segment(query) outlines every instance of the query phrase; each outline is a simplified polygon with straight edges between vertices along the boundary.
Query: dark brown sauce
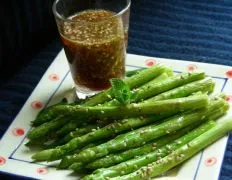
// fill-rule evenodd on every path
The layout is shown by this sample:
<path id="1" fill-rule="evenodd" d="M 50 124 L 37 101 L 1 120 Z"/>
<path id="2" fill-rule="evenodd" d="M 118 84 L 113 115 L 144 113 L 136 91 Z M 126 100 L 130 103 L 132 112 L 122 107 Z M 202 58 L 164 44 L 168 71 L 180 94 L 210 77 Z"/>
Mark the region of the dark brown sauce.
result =
<path id="1" fill-rule="evenodd" d="M 63 28 L 61 32 L 61 37 L 64 47 L 65 52 L 70 66 L 73 78 L 76 84 L 81 87 L 86 87 L 92 90 L 100 90 L 108 88 L 110 85 L 109 79 L 114 78 L 120 78 L 124 77 L 125 71 L 125 40 L 123 27 L 122 22 L 119 18 L 112 17 L 115 14 L 109 11 L 101 10 L 90 10 L 79 13 L 71 18 L 72 19 L 79 23 L 65 22 Z M 111 17 L 112 18 L 106 19 L 108 20 L 103 20 L 103 18 Z"/>

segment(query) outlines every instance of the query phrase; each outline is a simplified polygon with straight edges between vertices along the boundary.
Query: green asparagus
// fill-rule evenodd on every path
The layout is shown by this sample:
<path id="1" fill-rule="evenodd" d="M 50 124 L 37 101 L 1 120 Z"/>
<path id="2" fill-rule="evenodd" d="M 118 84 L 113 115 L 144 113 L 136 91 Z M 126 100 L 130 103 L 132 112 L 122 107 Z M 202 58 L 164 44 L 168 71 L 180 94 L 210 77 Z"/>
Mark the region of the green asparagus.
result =
<path id="1" fill-rule="evenodd" d="M 161 81 L 160 83 L 151 84 L 148 86 L 143 86 L 134 91 L 137 95 L 135 99 L 134 98 L 134 102 L 138 102 L 139 100 L 143 99 L 143 100 L 156 95 L 158 94 L 166 91 L 177 87 L 187 83 L 202 79 L 205 77 L 205 73 L 203 72 L 194 72 L 190 73 L 182 73 L 175 76 L 169 78 L 165 81 Z"/>
<path id="2" fill-rule="evenodd" d="M 163 173 L 180 164 L 186 160 L 190 158 L 201 150 L 208 146 L 222 137 L 227 133 L 232 130 L 232 117 L 230 117 L 225 120 L 219 123 L 214 127 L 184 145 L 172 152 L 168 155 L 167 156 L 144 167 L 143 167 L 136 171 L 130 174 L 124 176 L 120 176 L 112 179 L 117 180 L 121 179 L 126 180 L 134 180 L 149 179 L 149 178 L 157 176 Z"/>
<path id="3" fill-rule="evenodd" d="M 165 136 L 165 138 L 161 138 L 162 140 L 155 141 L 153 142 L 140 147 L 128 150 L 121 153 L 116 154 L 112 154 L 103 158 L 99 159 L 98 159 L 92 163 L 90 163 L 87 165 L 81 162 L 75 163 L 75 171 L 78 171 L 83 168 L 91 169 L 95 169 L 103 167 L 108 167 L 134 157 L 139 155 L 144 154 L 153 150 L 154 150 L 154 143 L 156 144 L 156 148 L 165 144 L 169 142 L 174 138 L 184 134 L 188 132 L 190 128 L 188 127 L 186 128 L 180 132 L 171 136 Z M 67 168 L 65 167 L 59 166 L 59 168 Z M 80 152 L 81 151 L 77 152 L 80 153 Z M 66 157 L 69 158 L 71 157 Z"/>
<path id="4" fill-rule="evenodd" d="M 68 124 L 66 124 L 56 133 L 60 136 L 65 135 L 69 132 L 74 130 L 80 126 L 80 125 L 79 121 L 75 120 L 71 120 L 73 121 L 68 122 Z M 171 73 L 167 74 L 168 73 L 163 73 L 152 81 L 155 83 L 155 82 L 159 82 L 168 78 L 168 75 L 171 75 Z M 118 105 L 121 104 L 115 99 L 113 100 L 108 102 L 103 105 L 107 106 L 111 106 Z M 58 145 L 57 142 L 54 142 L 51 147 L 54 145 Z M 103 124 L 105 123 L 100 123 Z"/>
<path id="5" fill-rule="evenodd" d="M 209 121 L 198 127 L 192 131 L 170 143 L 149 153 L 127 161 L 125 161 L 119 164 L 108 168 L 104 168 L 96 170 L 93 174 L 85 177 L 84 180 L 90 180 L 101 179 L 109 177 L 113 177 L 128 174 L 144 166 L 157 160 L 169 154 L 170 152 L 175 150 L 180 147 L 189 142 L 201 134 L 202 134 L 208 130 L 215 126 L 215 124 L 213 121 Z M 75 164 L 69 168 L 74 169 L 75 168 Z"/>
<path id="6" fill-rule="evenodd" d="M 65 126 L 61 128 L 57 133 L 57 134 L 61 136 L 67 134 L 67 133 L 72 131 L 76 129 L 79 125 L 79 123 L 76 123 L 76 120 L 72 120 L 74 121 L 71 121 L 67 124 L 63 125 Z M 153 83 L 158 82 L 159 82 L 163 80 L 165 80 L 169 77 L 167 76 L 172 74 L 171 73 L 167 74 L 168 73 L 162 73 L 162 74 L 158 76 L 158 77 L 153 80 L 155 82 Z M 111 101 L 105 103 L 104 105 L 107 106 L 119 105 L 120 103 L 115 99 Z M 104 125 L 105 123 L 106 121 L 104 121 L 104 123 L 99 123 L 97 124 Z"/>
<path id="7" fill-rule="evenodd" d="M 132 102 L 137 102 L 141 100 L 147 99 L 149 97 L 154 96 L 161 93 L 179 86 L 181 86 L 184 84 L 201 79 L 203 79 L 205 76 L 206 75 L 202 72 L 195 72 L 193 73 L 185 73 L 179 74 L 175 76 L 167 78 L 169 76 L 168 75 L 164 73 L 162 74 L 157 78 L 151 81 L 150 81 L 137 89 L 134 90 L 132 96 L 134 93 L 134 99 L 131 99 Z M 120 104 L 120 103 L 114 100 L 107 102 L 106 105 L 116 105 Z M 195 89 L 191 90 L 193 92 L 194 92 L 199 89 L 203 89 L 200 87 L 199 86 L 197 90 L 196 86 Z M 174 94 L 179 93 L 179 97 L 183 97 L 180 92 L 180 90 Z M 185 92 L 189 94 L 188 95 L 192 93 Z M 190 91 L 188 88 L 187 90 Z M 208 87 L 209 89 L 211 88 L 209 87 Z M 212 84 L 212 79 L 211 82 Z M 204 87 L 206 90 L 205 86 Z"/>
<path id="8" fill-rule="evenodd" d="M 68 114 L 73 116 L 77 116 L 85 118 L 100 118 L 98 119 L 114 118 L 133 117 L 137 116 L 150 115 L 167 112 L 178 111 L 183 111 L 192 109 L 203 108 L 207 106 L 208 104 L 208 96 L 206 95 L 196 95 L 194 96 L 186 97 L 167 100 L 157 101 L 146 103 L 139 103 L 137 104 L 133 103 L 128 105 L 120 106 L 97 106 L 93 107 L 79 106 L 60 105 L 55 107 L 53 110 L 54 113 L 61 114 Z"/>
<path id="9" fill-rule="evenodd" d="M 37 161 L 49 161 L 58 159 L 69 152 L 82 147 L 87 144 L 94 141 L 99 140 L 103 138 L 107 138 L 113 136 L 113 135 L 121 133 L 131 129 L 140 127 L 147 124 L 157 121 L 170 116 L 175 113 L 166 113 L 168 114 L 163 114 L 150 117 L 129 118 L 117 121 L 97 130 L 89 133 L 80 137 L 77 137 L 73 139 L 66 144 L 55 149 L 51 149 L 40 152 L 34 155 Z"/>
<path id="10" fill-rule="evenodd" d="M 147 69 L 131 71 L 125 80 L 113 79 L 111 88 L 87 99 L 82 101 L 68 104 L 66 100 L 46 108 L 40 112 L 32 124 L 35 128 L 28 134 L 29 142 L 25 145 L 30 146 L 34 145 L 46 149 L 33 155 L 32 159 L 36 161 L 52 161 L 62 159 L 58 168 L 69 168 L 79 172 L 95 170 L 92 174 L 85 177 L 84 180 L 97 179 L 147 179 L 161 174 L 181 163 L 192 156 L 204 147 L 222 137 L 224 133 L 232 129 L 232 119 L 217 123 L 208 120 L 215 120 L 225 114 L 229 107 L 228 103 L 223 99 L 222 95 L 210 97 L 207 94 L 213 91 L 215 84 L 211 77 L 205 77 L 205 73 L 201 72 L 183 73 L 173 76 L 173 71 L 169 68 L 159 64 L 151 68 Z"/>
<path id="11" fill-rule="evenodd" d="M 174 139 L 175 139 L 181 136 L 190 130 L 191 130 L 192 127 L 196 127 L 196 125 L 192 125 L 186 128 L 185 128 L 179 132 L 172 134 L 174 135 L 169 135 L 162 137 L 159 139 L 152 142 L 141 147 L 136 148 L 125 151 L 121 153 L 116 154 L 112 154 L 100 159 L 98 159 L 93 162 L 92 162 L 85 166 L 87 168 L 92 169 L 96 169 L 105 167 L 109 167 L 127 160 L 132 158 L 133 157 L 150 152 L 153 150 L 154 150 L 154 143 L 156 144 L 155 148 L 159 148 L 161 146 L 166 144 Z M 207 119 L 215 120 L 225 114 L 229 107 L 226 105 L 222 107 L 221 107 L 213 112 Z M 209 122 L 211 123 L 206 123 L 209 124 L 213 124 L 213 122 Z"/>
<path id="12" fill-rule="evenodd" d="M 118 153 L 114 154 L 111 154 L 102 158 L 98 159 L 93 162 L 89 163 L 90 164 L 84 165 L 82 163 L 82 168 L 84 167 L 89 169 L 93 169 L 104 168 L 109 167 L 127 160 L 137 156 L 143 155 L 147 153 L 151 152 L 160 147 L 170 142 L 187 133 L 192 129 L 193 129 L 193 126 L 189 126 L 175 133 L 162 137 L 157 140 L 156 140 L 144 145 L 144 146 L 139 147 Z M 77 167 L 74 169 L 77 170 Z"/>
<path id="13" fill-rule="evenodd" d="M 170 70 L 171 69 L 164 66 L 158 64 L 158 65 L 155 66 L 147 69 L 145 69 L 128 78 L 127 77 L 124 81 L 130 88 L 131 89 L 138 87 L 147 82 L 155 78 L 162 73 Z M 107 90 L 97 94 L 86 100 L 83 104 L 83 105 L 90 106 L 95 106 L 95 105 L 103 103 L 112 99 L 113 98 L 113 94 L 112 89 L 109 89 Z"/>
<path id="14" fill-rule="evenodd" d="M 152 85 L 159 83 L 168 79 L 168 77 L 172 75 L 173 74 L 165 72 L 163 73 L 157 77 L 153 80 L 150 81 L 142 86 L 140 87 L 142 88 L 146 88 L 147 86 L 147 88 Z M 114 99 L 112 100 L 105 103 L 104 102 L 104 106 L 111 106 L 120 105 L 120 102 L 116 99 Z M 133 95 L 133 99 L 134 98 L 138 95 L 135 93 L 131 94 Z M 133 100 L 132 98 L 131 100 Z"/>
<path id="15" fill-rule="evenodd" d="M 146 68 L 140 68 L 142 69 L 131 70 L 126 72 L 126 77 L 130 77 L 136 74 L 145 69 Z"/>
<path id="16" fill-rule="evenodd" d="M 207 78 L 189 83 L 171 90 L 165 92 L 153 97 L 146 100 L 142 103 L 145 103 L 153 101 L 157 101 L 161 100 L 177 98 L 181 97 L 185 97 L 190 95 L 195 92 L 200 91 L 206 91 L 209 93 L 211 93 L 213 91 L 215 84 L 212 79 L 213 78 L 208 77 Z"/>
<path id="17" fill-rule="evenodd" d="M 76 128 L 76 130 L 74 131 L 72 131 L 69 133 L 64 137 L 60 139 L 59 139 L 50 145 L 50 147 L 54 147 L 60 145 L 62 145 L 66 143 L 72 139 L 76 137 L 77 137 L 90 133 L 92 131 L 94 131 L 100 128 L 100 126 L 96 124 L 90 124 L 85 126 L 80 128 Z"/>
<path id="18" fill-rule="evenodd" d="M 64 136 L 70 132 L 75 130 L 76 129 L 85 125 L 88 125 L 85 123 L 81 124 L 83 123 L 79 123 L 81 122 L 77 119 L 72 119 L 74 120 L 71 120 L 66 124 L 58 130 L 57 129 L 56 134 L 60 137 Z"/>
<path id="19" fill-rule="evenodd" d="M 59 105 L 67 104 L 67 100 L 65 98 L 63 99 L 62 100 L 62 101 L 56 104 L 43 109 L 43 110 L 39 112 L 39 113 L 34 121 L 32 121 L 32 126 L 36 127 L 46 122 L 45 119 L 47 118 L 47 114 L 49 114 L 49 113 L 52 109 L 54 106 Z M 52 118 L 52 119 L 56 117 L 55 116 L 53 117 Z"/>
<path id="20" fill-rule="evenodd" d="M 53 130 L 58 128 L 65 124 L 69 119 L 67 118 L 62 117 L 64 116 L 60 116 L 55 119 L 49 122 L 47 122 L 33 129 L 28 135 L 28 137 L 30 140 L 37 139 L 40 137 L 42 137 L 48 133 L 51 131 L 49 130 Z"/>
<path id="21" fill-rule="evenodd" d="M 105 143 L 100 145 L 93 148 L 86 149 L 86 150 L 81 152 L 77 155 L 72 156 L 63 158 L 60 164 L 60 167 L 66 167 L 70 165 L 75 162 L 80 162 L 87 163 L 98 158 L 105 156 L 111 153 L 136 147 L 143 145 L 145 143 L 155 139 L 166 134 L 168 134 L 187 126 L 193 123 L 196 123 L 205 119 L 214 109 L 224 105 L 225 101 L 220 99 L 212 101 L 208 107 L 204 109 L 195 111 L 191 113 L 184 113 L 181 115 L 177 115 L 168 119 L 168 120 L 158 125 L 152 125 L 143 127 L 133 131 L 127 132 L 129 133 L 122 134 L 111 140 Z M 65 148 L 61 148 L 45 152 L 40 152 L 34 155 L 33 159 L 37 160 L 56 159 L 62 155 L 64 155 L 66 150 L 72 148 L 72 145 L 76 143 L 74 140 L 75 143 L 70 143 L 69 146 L 65 146 Z"/>
<path id="22" fill-rule="evenodd" d="M 154 66 L 154 67 L 142 70 L 138 73 L 130 77 L 125 79 L 124 82 L 132 89 L 141 85 L 155 78 L 160 74 L 164 72 L 171 72 L 170 68 L 160 65 L 159 65 Z M 109 90 L 104 91 L 93 96 L 89 98 L 88 98 L 83 102 L 82 103 L 83 106 L 94 106 L 103 103 L 112 99 L 113 98 L 113 94 L 112 89 L 107 89 Z M 49 107 L 41 111 L 34 121 L 31 123 L 35 126 L 41 125 L 41 124 L 56 118 L 57 114 L 53 112 L 53 108 L 57 106 L 58 105 L 66 103 L 67 102 L 62 102 L 55 105 Z"/>
<path id="23" fill-rule="evenodd" d="M 32 147 L 39 147 L 45 149 L 46 149 L 46 146 L 48 145 L 44 145 L 48 142 L 54 141 L 52 140 L 56 138 L 56 137 L 54 133 L 52 132 L 50 133 L 45 136 L 40 137 L 37 139 L 29 140 L 25 145 L 25 146 Z"/>

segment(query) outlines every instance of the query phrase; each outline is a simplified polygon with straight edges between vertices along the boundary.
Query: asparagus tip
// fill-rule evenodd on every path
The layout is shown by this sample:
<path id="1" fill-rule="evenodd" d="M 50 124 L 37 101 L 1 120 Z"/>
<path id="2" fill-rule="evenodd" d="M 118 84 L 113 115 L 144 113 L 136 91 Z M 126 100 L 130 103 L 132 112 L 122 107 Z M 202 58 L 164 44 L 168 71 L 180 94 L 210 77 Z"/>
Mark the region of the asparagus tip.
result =
<path id="1" fill-rule="evenodd" d="M 46 161 L 51 159 L 53 153 L 53 149 L 47 149 L 49 150 L 44 150 L 33 155 L 32 158 L 33 160 L 38 161 Z"/>

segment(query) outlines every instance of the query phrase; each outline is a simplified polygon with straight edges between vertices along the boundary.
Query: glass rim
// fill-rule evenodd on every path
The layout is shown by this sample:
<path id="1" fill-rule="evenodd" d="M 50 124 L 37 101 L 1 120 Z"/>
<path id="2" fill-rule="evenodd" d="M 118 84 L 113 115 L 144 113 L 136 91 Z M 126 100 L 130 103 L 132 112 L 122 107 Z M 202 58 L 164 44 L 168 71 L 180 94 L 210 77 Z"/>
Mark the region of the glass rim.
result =
<path id="1" fill-rule="evenodd" d="M 55 0 L 52 6 L 52 9 L 54 16 L 58 18 L 67 22 L 67 21 L 69 22 L 78 23 L 82 22 L 89 23 L 97 23 L 95 22 L 90 22 L 83 20 L 77 22 L 77 21 L 71 19 L 65 18 L 58 13 L 56 8 L 56 4 L 61 0 Z M 127 4 L 122 10 L 115 14 L 111 16 L 104 18 L 100 21 L 96 22 L 98 23 L 114 18 L 116 18 L 120 16 L 130 8 L 131 4 L 131 0 L 127 0 Z"/>

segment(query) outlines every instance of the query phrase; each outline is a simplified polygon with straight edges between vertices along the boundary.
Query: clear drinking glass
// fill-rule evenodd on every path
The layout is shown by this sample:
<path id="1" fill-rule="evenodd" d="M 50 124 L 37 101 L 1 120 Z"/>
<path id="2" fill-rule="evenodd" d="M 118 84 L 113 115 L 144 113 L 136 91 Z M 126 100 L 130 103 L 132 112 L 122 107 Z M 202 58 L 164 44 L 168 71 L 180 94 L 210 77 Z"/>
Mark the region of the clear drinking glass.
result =
<path id="1" fill-rule="evenodd" d="M 129 19 L 130 7 L 130 0 L 56 0 L 53 5 L 53 11 L 68 62 L 70 66 L 71 73 L 76 86 L 76 91 L 88 94 L 108 88 L 110 85 L 109 79 L 113 78 L 123 78 L 125 74 L 125 66 L 126 50 L 128 38 Z"/>

